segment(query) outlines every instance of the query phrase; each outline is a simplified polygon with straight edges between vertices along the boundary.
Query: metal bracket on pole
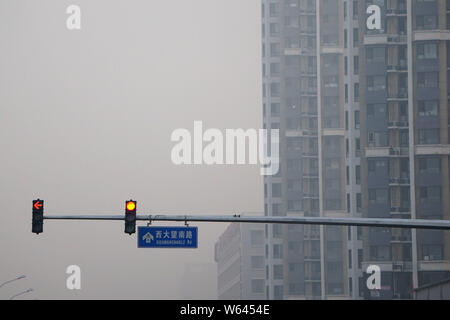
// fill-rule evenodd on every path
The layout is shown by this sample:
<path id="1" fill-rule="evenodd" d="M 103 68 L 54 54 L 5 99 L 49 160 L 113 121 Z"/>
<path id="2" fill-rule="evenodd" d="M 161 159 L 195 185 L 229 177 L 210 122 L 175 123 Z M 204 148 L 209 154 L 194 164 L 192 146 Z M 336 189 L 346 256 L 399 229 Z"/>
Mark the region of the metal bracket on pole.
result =
<path id="1" fill-rule="evenodd" d="M 149 220 L 147 224 L 147 227 L 151 225 L 152 223 L 152 215 L 149 215 Z"/>
<path id="2" fill-rule="evenodd" d="M 189 227 L 188 220 L 187 221 L 187 216 L 185 216 L 185 220 L 184 223 L 185 221 L 185 226 L 188 227 Z"/>

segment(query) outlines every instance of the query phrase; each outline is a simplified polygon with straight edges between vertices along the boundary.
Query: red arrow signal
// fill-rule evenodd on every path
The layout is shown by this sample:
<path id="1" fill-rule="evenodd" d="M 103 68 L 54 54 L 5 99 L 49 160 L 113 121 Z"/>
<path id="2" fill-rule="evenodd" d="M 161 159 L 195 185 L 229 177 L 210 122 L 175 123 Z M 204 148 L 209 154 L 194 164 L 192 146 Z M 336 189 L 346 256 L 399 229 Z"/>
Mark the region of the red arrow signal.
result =
<path id="1" fill-rule="evenodd" d="M 34 206 L 35 209 L 39 210 L 40 208 L 41 206 L 42 208 L 42 202 L 41 204 L 38 200 L 37 202 L 35 202 L 33 206 Z"/>

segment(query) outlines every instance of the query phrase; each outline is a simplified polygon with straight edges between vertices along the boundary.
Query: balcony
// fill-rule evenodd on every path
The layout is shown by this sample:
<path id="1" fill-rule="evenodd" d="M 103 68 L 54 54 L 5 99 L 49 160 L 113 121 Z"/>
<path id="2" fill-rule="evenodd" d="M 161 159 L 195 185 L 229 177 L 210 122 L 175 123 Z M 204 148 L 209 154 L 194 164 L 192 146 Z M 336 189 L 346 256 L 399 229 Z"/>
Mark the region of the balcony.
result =
<path id="1" fill-rule="evenodd" d="M 301 131 L 302 135 L 302 136 L 307 137 L 317 137 L 318 135 L 318 130 L 316 129 L 306 129 L 308 130 L 303 130 Z"/>
<path id="2" fill-rule="evenodd" d="M 313 240 L 317 241 L 320 240 L 320 233 L 312 233 L 310 234 L 304 234 L 304 240 Z"/>
<path id="3" fill-rule="evenodd" d="M 399 100 L 406 101 L 408 98 L 408 93 L 406 88 L 402 88 L 398 91 L 400 92 L 389 93 L 389 95 L 387 99 L 389 101 L 401 101 Z"/>
<path id="4" fill-rule="evenodd" d="M 405 34 L 398 34 L 394 35 L 388 35 L 387 37 L 387 41 L 388 43 L 401 44 L 406 44 L 407 42 L 407 35 Z"/>
<path id="5" fill-rule="evenodd" d="M 320 284 L 321 279 L 319 274 L 318 278 L 317 276 L 313 276 L 305 275 L 305 282 L 319 282 Z"/>
<path id="6" fill-rule="evenodd" d="M 392 271 L 395 272 L 411 272 L 412 270 L 412 262 L 406 261 L 397 261 L 392 263 Z"/>
<path id="7" fill-rule="evenodd" d="M 407 9 L 403 7 L 399 8 L 391 9 L 386 9 L 386 16 L 406 16 L 407 14 Z"/>
<path id="8" fill-rule="evenodd" d="M 372 147 L 370 146 L 366 148 L 365 152 L 365 156 L 369 158 L 376 157 L 388 157 L 389 155 L 389 148 L 387 147 Z"/>
<path id="9" fill-rule="evenodd" d="M 415 30 L 413 34 L 413 41 L 428 41 L 432 40 L 439 41 L 449 41 L 450 39 L 450 30 Z"/>
<path id="10" fill-rule="evenodd" d="M 416 145 L 415 148 L 415 154 L 418 155 L 450 155 L 450 145 Z"/>
<path id="11" fill-rule="evenodd" d="M 299 114 L 303 117 L 312 118 L 316 118 L 318 117 L 317 113 L 307 112 L 302 112 Z M 450 122 L 450 119 L 449 120 Z"/>
<path id="12" fill-rule="evenodd" d="M 391 206 L 390 210 L 390 214 L 393 215 L 402 215 L 400 216 L 407 218 L 405 217 L 410 216 L 410 209 L 408 206 L 404 205 L 405 206 Z"/>
<path id="13" fill-rule="evenodd" d="M 389 178 L 389 185 L 396 186 L 409 186 L 410 184 L 410 178 L 404 177 L 397 177 L 393 178 Z"/>
<path id="14" fill-rule="evenodd" d="M 387 65 L 387 72 L 407 72 L 407 68 L 406 61 L 403 65 L 402 63 L 399 65 Z"/>
<path id="15" fill-rule="evenodd" d="M 317 94 L 317 88 L 309 88 L 305 89 L 303 87 L 300 91 L 301 95 L 306 96 L 316 96 Z"/>
<path id="16" fill-rule="evenodd" d="M 389 150 L 389 155 L 392 156 L 396 156 L 394 157 L 401 156 L 409 156 L 409 148 L 407 147 L 390 147 Z"/>
<path id="17" fill-rule="evenodd" d="M 301 9 L 299 10 L 301 15 L 315 16 L 316 12 L 316 9 L 314 8 L 311 8 L 307 9 Z"/>
<path id="18" fill-rule="evenodd" d="M 320 256 L 311 256 L 305 255 L 304 258 L 305 261 L 320 261 Z"/>
<path id="19" fill-rule="evenodd" d="M 388 128 L 391 129 L 405 129 L 409 128 L 409 122 L 407 121 L 389 121 L 388 124 Z"/>
<path id="20" fill-rule="evenodd" d="M 319 199 L 319 195 L 318 194 L 310 193 L 303 193 L 303 199 Z"/>
<path id="21" fill-rule="evenodd" d="M 303 173 L 302 175 L 302 179 L 317 179 L 319 178 L 317 174 Z"/>
<path id="22" fill-rule="evenodd" d="M 391 238 L 391 243 L 411 243 L 412 241 L 411 234 L 403 234 L 401 235 L 392 235 Z"/>
<path id="23" fill-rule="evenodd" d="M 309 158 L 317 158 L 318 156 L 317 150 L 316 152 L 304 152 L 302 153 L 302 157 Z"/>

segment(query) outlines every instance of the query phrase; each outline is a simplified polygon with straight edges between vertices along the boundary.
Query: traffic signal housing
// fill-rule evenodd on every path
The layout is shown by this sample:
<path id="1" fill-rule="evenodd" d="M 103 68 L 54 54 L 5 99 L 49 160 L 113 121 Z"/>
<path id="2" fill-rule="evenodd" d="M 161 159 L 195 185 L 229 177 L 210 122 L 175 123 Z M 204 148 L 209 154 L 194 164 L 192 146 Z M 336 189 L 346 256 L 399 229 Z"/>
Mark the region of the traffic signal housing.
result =
<path id="1" fill-rule="evenodd" d="M 125 228 L 124 232 L 130 235 L 135 233 L 136 231 L 136 201 L 130 200 L 125 202 Z"/>
<path id="2" fill-rule="evenodd" d="M 32 215 L 32 232 L 36 234 L 42 233 L 43 231 L 44 211 L 44 201 L 39 199 L 35 200 L 33 200 Z"/>

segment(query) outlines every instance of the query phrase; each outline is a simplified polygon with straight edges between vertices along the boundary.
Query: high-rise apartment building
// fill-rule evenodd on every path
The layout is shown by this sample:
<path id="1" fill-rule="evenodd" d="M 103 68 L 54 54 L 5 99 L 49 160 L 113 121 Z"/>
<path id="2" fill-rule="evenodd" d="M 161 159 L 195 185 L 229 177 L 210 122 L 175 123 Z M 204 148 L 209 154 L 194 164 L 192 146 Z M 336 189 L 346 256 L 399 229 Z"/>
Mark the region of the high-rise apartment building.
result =
<path id="1" fill-rule="evenodd" d="M 364 216 L 386 218 L 450 219 L 450 198 L 449 91 L 450 29 L 450 1 L 442 0 L 368 0 L 359 2 L 359 35 L 360 39 L 359 60 L 361 139 L 362 158 L 361 162 L 362 204 Z M 363 269 L 369 265 L 379 265 L 382 272 L 380 291 L 366 291 L 366 298 L 412 298 L 413 289 L 450 277 L 450 232 L 438 231 L 364 228 L 364 258 Z M 372 23 L 366 23 L 369 17 Z"/>
<path id="2" fill-rule="evenodd" d="M 281 170 L 278 175 L 265 178 L 265 214 L 270 215 L 355 216 L 393 218 L 450 219 L 449 165 L 449 122 L 450 1 L 442 0 L 277 0 L 262 0 L 264 127 L 280 129 Z M 312 226 L 271 226 L 266 231 L 266 297 L 272 299 L 361 297 L 363 290 L 366 298 L 412 298 L 413 289 L 450 276 L 450 236 L 447 232 L 399 229 L 318 227 Z M 368 292 L 361 272 L 372 264 L 380 266 L 382 273 L 382 290 Z"/>
<path id="3" fill-rule="evenodd" d="M 292 216 L 325 216 L 330 217 L 357 216 L 361 210 L 360 182 L 361 178 L 360 165 L 359 116 L 358 47 L 353 39 L 359 36 L 357 15 L 358 5 L 351 1 L 336 0 L 262 0 L 263 101 L 264 127 L 280 129 L 280 151 L 281 171 L 275 176 L 265 177 L 265 214 L 271 216 L 283 215 Z M 273 225 L 266 228 L 266 298 L 271 299 L 338 299 L 358 296 L 361 273 L 358 263 L 362 261 L 362 247 L 358 240 L 358 228 L 329 227 Z"/>

